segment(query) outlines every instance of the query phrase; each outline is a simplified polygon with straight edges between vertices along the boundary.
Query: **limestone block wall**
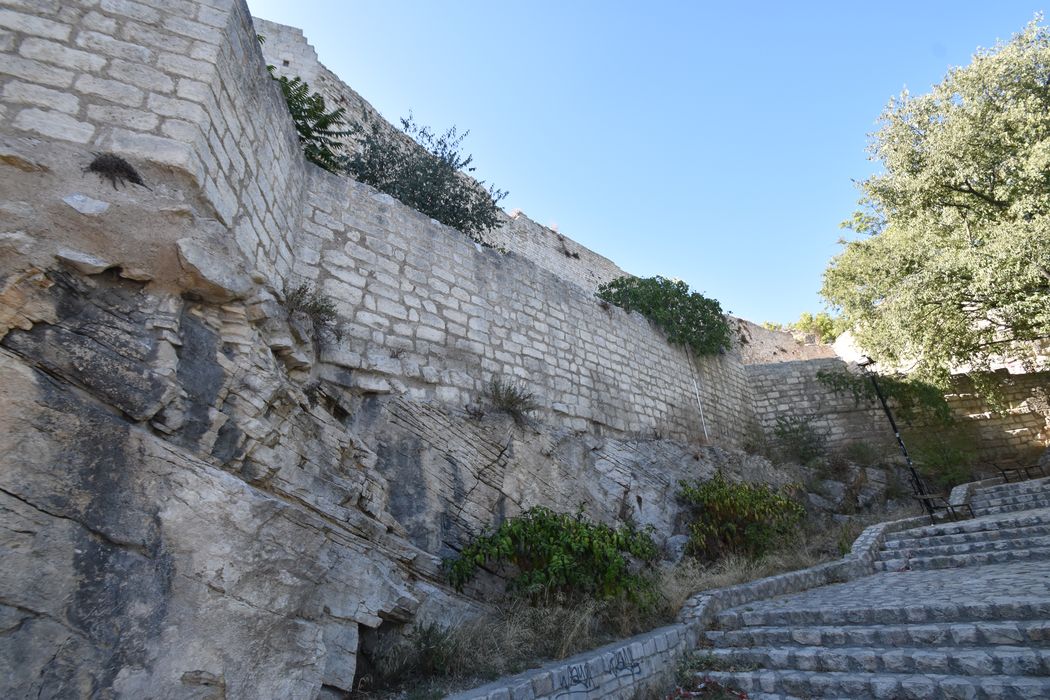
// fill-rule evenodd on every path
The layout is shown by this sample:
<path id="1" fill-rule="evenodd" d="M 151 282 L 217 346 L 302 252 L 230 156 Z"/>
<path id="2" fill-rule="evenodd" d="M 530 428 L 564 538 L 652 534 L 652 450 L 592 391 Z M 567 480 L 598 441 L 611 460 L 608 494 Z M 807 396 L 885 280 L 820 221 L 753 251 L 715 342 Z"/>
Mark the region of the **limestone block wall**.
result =
<path id="1" fill-rule="evenodd" d="M 607 258 L 577 243 L 563 234 L 537 223 L 521 213 L 516 212 L 505 218 L 504 225 L 486 234 L 486 238 L 494 246 L 516 253 L 564 279 L 592 291 L 600 284 L 627 274 Z M 316 51 L 308 42 L 300 29 L 255 17 L 256 30 L 266 38 L 261 48 L 267 63 L 273 65 L 277 74 L 289 77 L 300 77 L 323 95 L 328 105 L 345 109 L 347 121 L 353 126 L 362 126 L 368 122 L 376 123 L 388 134 L 404 137 L 400 131 L 391 124 L 366 100 L 319 61 Z M 418 147 L 413 141 L 405 139 L 407 147 Z"/>
<path id="2" fill-rule="evenodd" d="M 829 449 L 841 448 L 852 442 L 862 441 L 891 451 L 895 445 L 893 434 L 880 408 L 865 404 L 857 405 L 851 395 L 834 393 L 816 378 L 819 371 L 842 371 L 847 365 L 837 358 L 828 358 L 750 365 L 745 368 L 753 390 L 755 413 L 759 426 L 771 437 L 778 417 L 808 419 L 813 428 L 826 435 Z"/>
<path id="3" fill-rule="evenodd" d="M 846 364 L 839 359 L 828 358 L 746 366 L 755 401 L 755 413 L 760 426 L 770 435 L 778 417 L 797 417 L 810 419 L 815 428 L 828 434 L 828 446 L 834 450 L 854 441 L 863 441 L 892 451 L 896 450 L 892 433 L 880 408 L 874 404 L 857 405 L 850 394 L 836 394 L 815 378 L 820 370 L 832 371 L 845 369 Z M 974 393 L 972 380 L 963 374 L 955 377 L 956 389 L 945 397 L 959 424 L 950 429 L 949 435 L 957 435 L 959 430 L 966 431 L 982 463 L 1030 457 L 1050 445 L 1050 372 L 1010 375 L 1005 370 L 998 373 L 1007 410 L 1000 414 L 985 400 Z M 902 422 L 901 427 L 906 439 L 925 436 L 943 429 L 919 424 L 910 427 Z"/>
<path id="4" fill-rule="evenodd" d="M 35 0 L 28 2 L 5 0 L 0 5 L 0 46 L 3 50 L 0 125 L 2 132 L 69 142 L 170 168 L 188 176 L 200 191 L 199 214 L 214 217 L 231 230 L 240 253 L 267 279 L 281 281 L 293 266 L 292 235 L 297 227 L 305 166 L 286 107 L 261 61 L 249 12 L 241 0 Z"/>
<path id="5" fill-rule="evenodd" d="M 837 357 L 835 350 L 831 345 L 814 342 L 800 342 L 792 332 L 771 330 L 753 322 L 742 319 L 737 319 L 739 334 L 741 338 L 741 354 L 745 364 L 765 364 Z"/>
<path id="6" fill-rule="evenodd" d="M 517 253 L 561 278 L 574 283 L 588 291 L 594 291 L 598 286 L 628 274 L 607 258 L 579 244 L 563 234 L 536 222 L 520 212 L 514 212 L 505 225 L 491 232 L 489 237 L 495 246 Z"/>
<path id="7" fill-rule="evenodd" d="M 332 176 L 304 163 L 280 92 L 268 76 L 247 6 L 234 0 L 63 2 L 44 0 L 3 10 L 0 17 L 10 51 L 0 67 L 4 74 L 2 125 L 6 133 L 42 137 L 115 152 L 134 160 L 172 168 L 192 179 L 200 194 L 196 215 L 216 218 L 232 236 L 212 235 L 211 244 L 233 244 L 257 278 L 280 290 L 288 279 L 317 281 L 339 304 L 351 342 L 330 351 L 336 362 L 358 371 L 353 381 L 361 389 L 405 388 L 455 405 L 473 400 L 492 375 L 517 376 L 534 388 L 549 414 L 561 415 L 582 431 L 593 423 L 620 431 L 645 431 L 689 440 L 702 434 L 690 361 L 681 350 L 671 347 L 640 317 L 600 308 L 588 291 L 521 256 L 478 250 L 467 238 L 345 177 Z M 699 362 L 698 384 L 711 438 L 732 445 L 752 409 L 746 379 L 737 357 L 730 355 Z M 569 243 L 559 258 L 587 264 L 599 258 Z M 267 28 L 269 46 L 282 47 L 281 34 Z M 521 218 L 513 230 L 528 230 L 530 222 Z M 608 271 L 583 281 L 587 288 Z"/>
<path id="8" fill-rule="evenodd" d="M 947 397 L 954 414 L 971 430 L 982 461 L 1004 461 L 1012 458 L 1032 460 L 1032 456 L 1050 446 L 1050 371 L 1012 375 L 1003 371 L 996 374 L 1000 377 L 1006 411 L 1000 414 L 973 392 L 973 382 L 967 377 L 957 377 L 958 390 Z"/>
<path id="9" fill-rule="evenodd" d="M 344 323 L 345 340 L 325 353 L 326 362 L 343 368 L 345 376 L 330 377 L 367 391 L 408 393 L 413 398 L 434 398 L 457 407 L 476 402 L 493 376 L 521 382 L 534 392 L 547 417 L 584 431 L 596 426 L 616 431 L 654 434 L 692 441 L 704 434 L 696 394 L 701 397 L 710 439 L 724 445 L 737 445 L 752 412 L 747 376 L 736 353 L 694 361 L 683 350 L 672 346 L 640 315 L 601 305 L 590 293 L 518 255 L 478 247 L 462 234 L 436 222 L 365 185 L 312 170 L 295 272 L 335 299 Z"/>

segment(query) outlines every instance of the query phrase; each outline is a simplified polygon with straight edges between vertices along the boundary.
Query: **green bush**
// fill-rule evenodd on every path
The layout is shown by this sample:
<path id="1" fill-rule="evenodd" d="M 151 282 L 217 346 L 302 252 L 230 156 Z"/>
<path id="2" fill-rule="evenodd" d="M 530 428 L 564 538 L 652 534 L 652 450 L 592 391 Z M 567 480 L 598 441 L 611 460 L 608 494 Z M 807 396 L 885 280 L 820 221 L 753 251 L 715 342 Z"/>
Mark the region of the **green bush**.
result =
<path id="1" fill-rule="evenodd" d="M 719 470 L 709 481 L 683 482 L 679 485 L 678 497 L 693 511 L 694 519 L 689 528 L 690 550 L 695 556 L 714 561 L 727 552 L 757 557 L 767 553 L 776 543 L 792 533 L 801 522 L 805 513 L 803 507 L 786 493 L 763 484 L 741 483 L 730 482 Z"/>
<path id="2" fill-rule="evenodd" d="M 711 355 L 727 351 L 731 346 L 731 330 L 718 301 L 690 291 L 687 283 L 658 276 L 650 278 L 622 277 L 598 287 L 597 296 L 602 300 L 616 305 L 628 311 L 638 311 L 664 331 L 671 343 L 682 345 L 698 355 Z"/>
<path id="3" fill-rule="evenodd" d="M 843 450 L 843 455 L 848 461 L 861 466 L 870 466 L 879 462 L 882 458 L 882 454 L 879 450 L 868 443 L 863 441 L 856 441 L 848 443 Z"/>
<path id="4" fill-rule="evenodd" d="M 347 161 L 347 169 L 356 179 L 370 185 L 427 215 L 470 236 L 476 242 L 487 245 L 483 235 L 502 221 L 498 204 L 507 193 L 466 175 L 476 170 L 471 165 L 473 158 L 460 152 L 461 143 L 469 132 L 459 134 L 454 126 L 439 135 L 427 127 L 418 126 L 410 116 L 401 120 L 403 131 L 411 139 L 399 139 L 381 128 L 379 123 L 372 121 L 356 132 L 361 141 L 361 150 Z M 412 147 L 411 138 L 420 147 Z"/>
<path id="5" fill-rule="evenodd" d="M 298 312 L 305 313 L 312 325 L 314 340 L 319 341 L 325 339 L 328 335 L 332 335 L 339 339 L 340 334 L 336 324 L 337 313 L 334 301 L 330 298 L 308 284 L 302 284 L 297 287 L 285 290 L 285 298 L 284 305 L 289 314 Z"/>
<path id="6" fill-rule="evenodd" d="M 512 568 L 507 591 L 535 599 L 548 594 L 564 595 L 570 599 L 593 598 L 603 600 L 625 596 L 642 603 L 651 602 L 653 581 L 638 566 L 652 564 L 658 558 L 658 550 L 648 530 L 640 530 L 630 525 L 613 528 L 603 523 L 591 521 L 580 512 L 573 515 L 555 512 L 545 507 L 532 507 L 516 517 L 506 519 L 496 530 L 476 538 L 454 558 L 445 561 L 450 581 L 459 591 L 483 567 Z"/>
<path id="7" fill-rule="evenodd" d="M 826 436 L 817 431 L 808 419 L 796 417 L 778 417 L 773 430 L 778 449 L 784 457 L 805 464 L 826 454 Z"/>
<path id="8" fill-rule="evenodd" d="M 348 136 L 350 132 L 339 127 L 345 126 L 343 107 L 328 112 L 323 96 L 316 92 L 311 92 L 308 84 L 298 77 L 290 79 L 282 76 L 276 78 L 289 109 L 305 156 L 312 162 L 330 172 L 339 173 L 344 171 L 343 158 L 335 152 L 340 148 L 342 138 Z"/>

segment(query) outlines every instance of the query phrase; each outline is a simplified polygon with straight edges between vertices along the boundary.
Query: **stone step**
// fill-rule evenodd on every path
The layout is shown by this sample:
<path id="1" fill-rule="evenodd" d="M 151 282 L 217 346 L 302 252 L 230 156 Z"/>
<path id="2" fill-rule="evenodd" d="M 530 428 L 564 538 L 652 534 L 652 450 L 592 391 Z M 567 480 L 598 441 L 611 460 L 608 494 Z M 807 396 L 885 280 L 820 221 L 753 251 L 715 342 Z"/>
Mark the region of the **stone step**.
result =
<path id="1" fill-rule="evenodd" d="M 988 519 L 982 518 L 918 527 L 896 533 L 892 537 L 887 539 L 887 543 L 903 540 L 959 534 L 971 534 L 990 531 L 994 532 L 1003 529 L 1050 524 L 1050 512 L 1040 512 L 1029 514 L 1019 514 L 1000 518 Z"/>
<path id="2" fill-rule="evenodd" d="M 849 698 L 853 700 L 881 699 L 908 700 L 957 700 L 961 698 L 976 700 L 1030 700 L 1050 697 L 1050 678 L 993 675 L 989 676 L 961 676 L 937 674 L 918 675 L 910 674 L 825 673 L 817 672 L 775 670 L 742 672 L 706 672 L 695 675 L 698 679 L 706 677 L 748 693 L 777 694 L 800 698 Z"/>
<path id="3" fill-rule="evenodd" d="M 754 626 L 766 627 L 800 625 L 859 625 L 924 623 L 1005 620 L 1033 620 L 1050 618 L 1050 599 L 1031 602 L 1021 601 L 994 603 L 979 601 L 955 604 L 944 602 L 915 605 L 904 604 L 891 607 L 823 608 L 777 608 L 757 610 L 735 609 L 718 614 L 715 621 L 718 628 L 728 630 Z"/>
<path id="4" fill-rule="evenodd" d="M 1029 539 L 1050 536 L 1050 517 L 1047 523 L 1033 525 L 984 530 L 970 533 L 961 533 L 927 537 L 895 539 L 886 541 L 883 546 L 883 552 L 890 552 L 898 550 L 907 550 L 918 551 L 929 548 L 973 544 L 980 544 L 986 542 L 1004 542 L 1016 539 Z"/>
<path id="5" fill-rule="evenodd" d="M 1050 476 L 1018 482 L 1018 481 L 977 488 L 974 492 L 974 497 L 989 497 L 994 498 L 1004 494 L 1026 493 L 1043 490 L 1050 488 Z"/>
<path id="6" fill-rule="evenodd" d="M 875 571 L 887 571 L 894 572 L 953 568 L 1025 561 L 1050 559 L 1050 543 L 1042 546 L 1007 548 L 995 551 L 980 551 L 963 554 L 951 554 L 928 556 L 901 556 L 907 554 L 909 550 L 897 550 L 891 554 L 897 557 L 877 560 L 873 564 Z"/>
<path id="7" fill-rule="evenodd" d="M 798 627 L 790 626 L 755 626 L 729 630 L 710 630 L 705 633 L 705 643 L 722 647 L 780 646 L 789 645 L 824 647 L 853 647 L 862 646 L 885 647 L 935 646 L 940 647 L 970 647 L 1017 646 L 1050 648 L 1050 619 L 915 624 L 841 625 Z"/>
<path id="8" fill-rule="evenodd" d="M 1050 496 L 1039 500 L 1000 506 L 995 506 L 982 509 L 975 509 L 977 517 L 989 515 L 994 515 L 1024 511 L 1044 509 L 1050 508 Z"/>
<path id="9" fill-rule="evenodd" d="M 1025 503 L 1039 502 L 1050 498 L 1050 490 L 1042 490 L 1041 492 L 1007 495 L 996 498 L 974 498 L 971 503 L 975 509 L 982 509 L 1005 505 L 1011 505 Z"/>
<path id="10" fill-rule="evenodd" d="M 1050 648 L 1027 648 L 1019 646 L 1005 646 L 985 648 L 929 647 L 843 647 L 833 648 L 788 646 L 783 647 L 733 648 L 714 649 L 701 655 L 706 666 L 723 671 L 762 669 L 853 673 L 936 674 L 970 676 L 1008 675 L 1013 676 L 1050 676 Z"/>

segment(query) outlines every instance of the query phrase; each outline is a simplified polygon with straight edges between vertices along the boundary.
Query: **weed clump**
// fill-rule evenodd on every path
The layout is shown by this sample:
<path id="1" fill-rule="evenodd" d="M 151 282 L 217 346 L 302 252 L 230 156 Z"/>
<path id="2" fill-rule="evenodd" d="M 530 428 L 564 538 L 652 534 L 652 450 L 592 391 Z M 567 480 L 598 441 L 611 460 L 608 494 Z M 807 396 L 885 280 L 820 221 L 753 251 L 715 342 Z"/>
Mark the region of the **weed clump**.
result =
<path id="1" fill-rule="evenodd" d="M 527 423 L 528 415 L 539 407 L 534 394 L 521 385 L 495 377 L 484 390 L 483 397 L 493 410 L 509 414 L 519 426 Z"/>
<path id="2" fill-rule="evenodd" d="M 291 289 L 286 289 L 284 305 L 289 314 L 302 313 L 310 320 L 315 340 L 320 340 L 330 335 L 339 340 L 341 334 L 336 325 L 337 314 L 335 305 L 333 300 L 319 290 L 313 288 L 308 284 L 303 284 Z"/>
<path id="3" fill-rule="evenodd" d="M 98 174 L 101 179 L 110 181 L 115 190 L 118 183 L 125 185 L 129 182 L 133 184 L 148 188 L 135 168 L 126 159 L 111 153 L 96 153 L 94 158 L 84 171 Z"/>
<path id="4" fill-rule="evenodd" d="M 806 464 L 825 455 L 827 439 L 825 435 L 816 430 L 808 419 L 797 417 L 778 417 L 773 430 L 777 445 L 782 454 L 785 458 L 795 460 L 802 464 Z"/>

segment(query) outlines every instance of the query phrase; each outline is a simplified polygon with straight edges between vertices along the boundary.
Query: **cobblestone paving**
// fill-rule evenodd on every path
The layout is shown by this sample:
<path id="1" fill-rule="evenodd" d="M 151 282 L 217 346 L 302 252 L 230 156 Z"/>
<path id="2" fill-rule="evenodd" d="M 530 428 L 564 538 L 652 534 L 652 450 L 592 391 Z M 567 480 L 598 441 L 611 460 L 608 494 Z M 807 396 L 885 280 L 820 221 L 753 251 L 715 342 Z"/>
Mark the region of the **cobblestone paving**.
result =
<path id="1" fill-rule="evenodd" d="M 1050 480 L 976 491 L 977 518 L 891 533 L 874 566 L 899 567 L 844 583 L 833 584 L 736 607 L 717 614 L 715 628 L 704 633 L 709 670 L 701 674 L 745 691 L 756 700 L 811 698 L 970 700 L 1027 700 L 1050 697 L 1050 551 L 1045 541 L 1050 522 Z"/>
<path id="2" fill-rule="evenodd" d="M 1050 561 L 1024 561 L 1012 563 L 950 569 L 880 573 L 848 583 L 837 584 L 746 606 L 737 610 L 758 611 L 791 609 L 816 610 L 895 607 L 952 603 L 972 604 L 976 602 L 992 604 L 1022 602 L 1027 603 L 1050 602 Z"/>

